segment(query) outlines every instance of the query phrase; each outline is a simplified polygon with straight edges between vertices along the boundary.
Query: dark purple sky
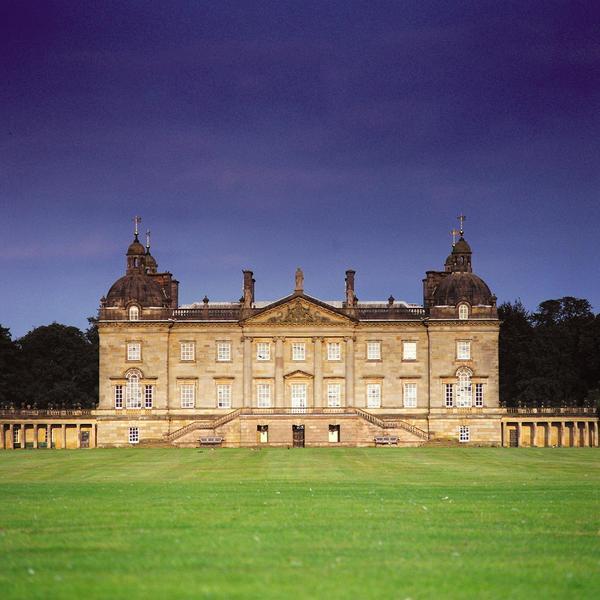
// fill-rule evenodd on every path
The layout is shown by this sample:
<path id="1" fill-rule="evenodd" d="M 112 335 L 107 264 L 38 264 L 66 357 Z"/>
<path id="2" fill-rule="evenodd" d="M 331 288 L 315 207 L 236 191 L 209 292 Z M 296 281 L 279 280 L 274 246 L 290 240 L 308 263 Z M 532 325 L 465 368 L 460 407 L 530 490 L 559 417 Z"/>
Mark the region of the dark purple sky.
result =
<path id="1" fill-rule="evenodd" d="M 421 303 L 421 280 L 426 269 L 441 268 L 450 248 L 450 232 L 460 211 L 467 213 L 466 236 L 474 250 L 474 267 L 502 301 L 520 297 L 530 309 L 545 299 L 570 295 L 585 297 L 600 311 L 599 241 L 600 237 L 600 5 L 596 2 L 351 2 L 175 2 L 2 1 L 0 7 L 0 267 L 2 275 L 0 322 L 19 337 L 35 326 L 55 321 L 82 326 L 124 268 L 124 252 L 131 239 L 131 218 L 138 212 L 153 233 L 153 251 L 161 266 L 181 280 L 181 301 L 238 299 L 241 293 L 241 268 L 253 268 L 259 299 L 279 298 L 292 291 L 295 267 L 304 267 L 306 292 L 323 299 L 342 298 L 345 268 L 356 268 L 359 299 L 397 298 Z"/>

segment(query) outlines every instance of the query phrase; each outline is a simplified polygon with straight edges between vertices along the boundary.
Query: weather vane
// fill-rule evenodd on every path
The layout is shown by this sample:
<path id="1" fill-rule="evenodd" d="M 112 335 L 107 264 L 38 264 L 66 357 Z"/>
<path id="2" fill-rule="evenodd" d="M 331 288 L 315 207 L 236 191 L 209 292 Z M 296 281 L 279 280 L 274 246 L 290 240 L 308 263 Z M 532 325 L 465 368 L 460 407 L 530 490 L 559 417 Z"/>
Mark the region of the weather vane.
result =
<path id="1" fill-rule="evenodd" d="M 133 219 L 134 225 L 134 233 L 137 238 L 138 235 L 138 226 L 142 221 L 141 217 L 137 216 L 136 215 Z"/>
<path id="2" fill-rule="evenodd" d="M 466 216 L 464 214 L 460 214 L 457 218 L 459 220 L 460 224 L 460 228 L 459 232 L 461 237 L 463 236 L 464 232 L 464 221 L 466 220 Z"/>

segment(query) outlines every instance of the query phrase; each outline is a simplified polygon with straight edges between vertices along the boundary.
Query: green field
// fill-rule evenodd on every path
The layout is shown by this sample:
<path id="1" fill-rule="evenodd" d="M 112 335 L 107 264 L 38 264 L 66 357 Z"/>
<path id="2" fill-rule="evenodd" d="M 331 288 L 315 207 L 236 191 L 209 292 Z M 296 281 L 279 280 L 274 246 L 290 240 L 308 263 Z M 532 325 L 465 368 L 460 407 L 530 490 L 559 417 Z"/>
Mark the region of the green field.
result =
<path id="1" fill-rule="evenodd" d="M 312 449 L 218 450 L 122 449 L 75 451 L 0 451 L 0 598 L 312 598 L 429 598 L 452 597 L 503 598 L 600 598 L 600 452 L 596 449 L 509 449 L 433 448 L 429 449 Z"/>

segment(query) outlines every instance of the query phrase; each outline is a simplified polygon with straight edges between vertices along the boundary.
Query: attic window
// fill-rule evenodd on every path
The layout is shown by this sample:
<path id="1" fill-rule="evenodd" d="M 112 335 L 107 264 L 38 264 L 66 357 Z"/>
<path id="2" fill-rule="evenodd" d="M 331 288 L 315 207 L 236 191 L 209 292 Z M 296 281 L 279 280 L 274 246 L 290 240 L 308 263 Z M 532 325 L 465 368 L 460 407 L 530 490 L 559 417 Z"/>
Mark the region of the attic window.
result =
<path id="1" fill-rule="evenodd" d="M 138 321 L 139 319 L 139 309 L 138 307 L 134 305 L 129 308 L 129 320 L 132 321 Z"/>
<path id="2" fill-rule="evenodd" d="M 469 309 L 468 305 L 464 304 L 460 304 L 458 308 L 458 314 L 459 320 L 467 320 L 469 317 Z"/>

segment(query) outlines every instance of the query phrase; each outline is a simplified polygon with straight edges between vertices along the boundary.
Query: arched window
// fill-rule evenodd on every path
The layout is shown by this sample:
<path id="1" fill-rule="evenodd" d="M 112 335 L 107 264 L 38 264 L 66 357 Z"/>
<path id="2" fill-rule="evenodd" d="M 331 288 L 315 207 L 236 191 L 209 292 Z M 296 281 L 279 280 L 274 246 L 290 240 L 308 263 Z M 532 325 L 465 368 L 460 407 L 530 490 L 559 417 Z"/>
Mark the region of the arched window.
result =
<path id="1" fill-rule="evenodd" d="M 129 308 L 129 320 L 132 321 L 138 321 L 139 319 L 139 307 L 134 305 Z"/>
<path id="2" fill-rule="evenodd" d="M 458 308 L 458 316 L 460 320 L 467 320 L 469 317 L 469 308 L 467 304 L 460 304 Z"/>
<path id="3" fill-rule="evenodd" d="M 472 407 L 472 385 L 471 381 L 472 373 L 470 369 L 464 367 L 457 370 L 456 374 L 457 378 L 456 403 L 456 407 Z"/>
<path id="4" fill-rule="evenodd" d="M 140 371 L 136 369 L 132 369 L 126 375 L 127 383 L 125 387 L 126 404 L 126 408 L 131 409 L 142 408 L 142 391 L 140 381 L 142 376 Z"/>

